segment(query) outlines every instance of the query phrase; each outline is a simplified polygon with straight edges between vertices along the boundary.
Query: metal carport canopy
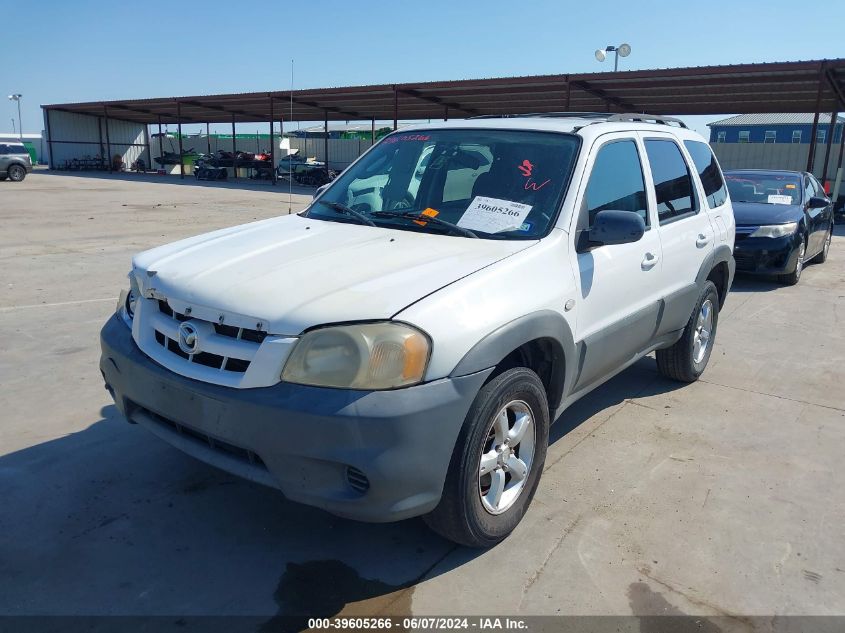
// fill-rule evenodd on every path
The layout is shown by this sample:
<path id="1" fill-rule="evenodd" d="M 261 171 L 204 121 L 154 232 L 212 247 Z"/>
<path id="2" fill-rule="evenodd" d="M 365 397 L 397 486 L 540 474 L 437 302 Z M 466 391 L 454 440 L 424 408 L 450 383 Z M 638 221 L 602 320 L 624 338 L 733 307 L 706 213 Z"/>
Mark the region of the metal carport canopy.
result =
<path id="1" fill-rule="evenodd" d="M 691 115 L 697 114 L 842 111 L 845 107 L 845 59 L 818 60 L 593 73 L 568 74 L 311 89 L 108 101 L 44 105 L 45 109 L 103 116 L 105 107 L 110 117 L 140 123 L 219 123 L 271 121 L 314 121 L 321 120 L 462 118 L 467 116 L 562 111 L 617 111 Z"/>

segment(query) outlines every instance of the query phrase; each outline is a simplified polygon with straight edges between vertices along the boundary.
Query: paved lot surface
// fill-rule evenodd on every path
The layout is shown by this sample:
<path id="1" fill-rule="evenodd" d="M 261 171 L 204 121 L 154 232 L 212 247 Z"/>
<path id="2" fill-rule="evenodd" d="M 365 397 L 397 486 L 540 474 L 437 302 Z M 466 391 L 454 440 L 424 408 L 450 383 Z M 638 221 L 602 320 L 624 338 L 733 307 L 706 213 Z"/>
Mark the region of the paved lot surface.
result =
<path id="1" fill-rule="evenodd" d="M 838 231 L 827 264 L 808 267 L 798 287 L 739 278 L 721 315 L 717 343 L 708 371 L 699 383 L 682 387 L 658 377 L 653 359 L 646 358 L 571 408 L 554 427 L 544 477 L 529 515 L 510 539 L 486 553 L 458 548 L 430 534 L 418 519 L 391 525 L 358 524 L 284 501 L 276 492 L 232 478 L 179 453 L 117 415 L 98 375 L 98 329 L 112 312 L 134 252 L 188 235 L 288 212 L 285 189 L 220 187 L 35 173 L 22 184 L 0 183 L 0 592 L 0 614 L 313 614 L 700 614 L 704 615 L 845 614 L 845 233 Z M 293 210 L 300 209 L 308 197 L 297 194 Z"/>

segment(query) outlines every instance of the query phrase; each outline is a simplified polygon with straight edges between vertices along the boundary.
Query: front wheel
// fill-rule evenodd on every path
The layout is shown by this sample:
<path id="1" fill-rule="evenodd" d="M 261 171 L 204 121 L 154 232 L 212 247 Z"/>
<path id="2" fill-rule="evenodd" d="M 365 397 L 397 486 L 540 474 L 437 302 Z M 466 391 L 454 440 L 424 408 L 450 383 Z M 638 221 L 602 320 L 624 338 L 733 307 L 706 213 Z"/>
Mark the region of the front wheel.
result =
<path id="1" fill-rule="evenodd" d="M 537 374 L 526 368 L 514 368 L 500 374 L 483 386 L 476 397 L 468 413 L 454 450 L 440 503 L 431 513 L 423 517 L 428 526 L 449 540 L 471 547 L 490 547 L 506 538 L 518 525 L 531 502 L 542 472 L 548 443 L 549 411 L 545 389 Z"/>
<path id="2" fill-rule="evenodd" d="M 657 369 L 666 377 L 683 382 L 695 382 L 705 370 L 711 354 L 718 322 L 719 299 L 716 287 L 711 281 L 706 281 L 702 289 L 697 303 L 680 339 L 672 347 L 656 350 Z"/>
<path id="3" fill-rule="evenodd" d="M 806 240 L 803 240 L 799 247 L 798 254 L 796 261 L 795 267 L 792 272 L 786 274 L 779 277 L 781 283 L 785 285 L 795 285 L 799 282 L 804 265 L 804 260 L 806 253 Z"/>
<path id="4" fill-rule="evenodd" d="M 832 239 L 833 227 L 831 226 L 828 230 L 826 235 L 822 251 L 815 257 L 812 261 L 819 264 L 823 263 L 827 260 Z"/>

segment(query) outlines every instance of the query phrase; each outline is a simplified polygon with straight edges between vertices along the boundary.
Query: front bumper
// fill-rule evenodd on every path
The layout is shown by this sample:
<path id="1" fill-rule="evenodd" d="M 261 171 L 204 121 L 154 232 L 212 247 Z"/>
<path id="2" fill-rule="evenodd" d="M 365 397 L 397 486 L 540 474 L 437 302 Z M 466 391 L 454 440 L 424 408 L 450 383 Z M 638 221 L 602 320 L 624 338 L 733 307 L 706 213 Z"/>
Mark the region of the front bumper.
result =
<path id="1" fill-rule="evenodd" d="M 736 272 L 769 275 L 776 275 L 788 273 L 795 269 L 798 255 L 798 249 L 803 239 L 799 233 L 778 238 L 760 237 L 746 237 L 742 239 L 737 239 L 734 250 L 734 256 L 736 263 Z"/>
<path id="2" fill-rule="evenodd" d="M 101 331 L 101 372 L 119 410 L 128 420 L 143 425 L 170 444 L 210 464 L 237 475 L 278 488 L 289 499 L 324 509 L 334 514 L 364 521 L 393 521 L 430 512 L 439 501 L 455 442 L 471 403 L 492 369 L 453 379 L 443 379 L 404 389 L 368 392 L 313 387 L 284 383 L 255 389 L 235 389 L 188 379 L 158 365 L 139 350 L 125 324 L 117 316 L 110 318 Z"/>

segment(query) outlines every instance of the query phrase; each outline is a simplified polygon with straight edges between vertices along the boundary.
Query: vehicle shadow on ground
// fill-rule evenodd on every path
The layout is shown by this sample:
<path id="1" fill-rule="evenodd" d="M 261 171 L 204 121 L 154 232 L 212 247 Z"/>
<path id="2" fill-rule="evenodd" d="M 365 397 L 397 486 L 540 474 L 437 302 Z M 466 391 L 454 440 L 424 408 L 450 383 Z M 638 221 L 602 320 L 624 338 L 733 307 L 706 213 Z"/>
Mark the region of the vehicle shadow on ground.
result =
<path id="1" fill-rule="evenodd" d="M 137 426 L 128 424 L 113 406 L 105 406 L 100 419 L 83 430 L 0 457 L 0 487 L 5 493 L 0 509 L 0 577 L 10 579 L 0 597 L 0 614 L 137 614 L 251 615 L 275 630 L 301 630 L 309 617 L 330 617 L 337 614 L 402 615 L 410 613 L 414 585 L 467 563 L 484 552 L 456 546 L 431 533 L 419 518 L 392 524 L 366 524 L 337 518 L 319 510 L 286 501 L 277 491 L 232 477 L 180 453 Z M 658 377 L 653 359 L 645 358 L 572 406 L 553 427 L 551 441 L 555 442 L 604 409 L 630 398 L 665 392 L 680 385 Z"/>
<path id="2" fill-rule="evenodd" d="M 845 216 L 840 215 L 835 218 L 834 228 L 833 231 L 833 235 L 837 237 L 845 237 Z"/>
<path id="3" fill-rule="evenodd" d="M 754 293 L 769 292 L 784 288 L 784 285 L 779 282 L 776 277 L 759 276 L 740 273 L 736 273 L 734 280 L 730 289 L 730 293 Z"/>
<path id="4" fill-rule="evenodd" d="M 154 173 L 118 172 L 111 173 L 103 172 L 70 171 L 48 170 L 38 170 L 36 174 L 55 177 L 76 177 L 100 180 L 117 180 L 129 182 L 135 182 L 230 189 L 251 190 L 270 190 L 285 193 L 290 192 L 297 195 L 313 196 L 316 188 L 301 185 L 294 183 L 290 188 L 287 179 L 279 179 L 274 187 L 271 180 L 263 180 L 243 178 L 218 181 L 197 180 L 193 175 L 186 175 L 183 179 L 176 175 L 158 175 Z"/>

